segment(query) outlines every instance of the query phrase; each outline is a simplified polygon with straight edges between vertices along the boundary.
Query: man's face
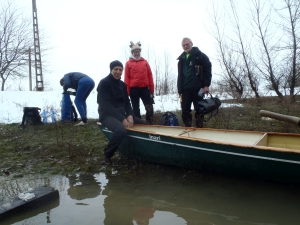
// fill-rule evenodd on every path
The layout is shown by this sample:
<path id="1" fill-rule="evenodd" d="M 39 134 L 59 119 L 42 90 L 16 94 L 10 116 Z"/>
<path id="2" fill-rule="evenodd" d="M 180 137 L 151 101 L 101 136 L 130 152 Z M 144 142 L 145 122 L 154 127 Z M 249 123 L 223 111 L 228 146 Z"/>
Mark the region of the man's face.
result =
<path id="1" fill-rule="evenodd" d="M 183 50 L 187 53 L 190 53 L 192 49 L 193 43 L 188 40 L 183 40 L 182 43 Z"/>
<path id="2" fill-rule="evenodd" d="M 123 73 L 123 68 L 119 66 L 117 66 L 113 68 L 111 72 L 111 73 L 115 79 L 119 80 L 120 78 L 121 80 L 122 71 Z"/>

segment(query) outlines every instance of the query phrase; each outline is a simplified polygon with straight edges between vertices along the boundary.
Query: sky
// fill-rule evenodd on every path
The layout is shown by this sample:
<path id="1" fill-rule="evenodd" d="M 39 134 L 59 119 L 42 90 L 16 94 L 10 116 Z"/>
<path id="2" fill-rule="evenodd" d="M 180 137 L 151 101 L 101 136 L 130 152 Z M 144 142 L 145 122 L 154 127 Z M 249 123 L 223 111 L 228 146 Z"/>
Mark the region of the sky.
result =
<path id="1" fill-rule="evenodd" d="M 59 79 L 68 72 L 82 72 L 93 78 L 96 84 L 109 73 L 109 63 L 116 59 L 125 64 L 129 50 L 130 41 L 136 42 L 140 41 L 142 45 L 142 56 L 151 62 L 151 55 L 149 60 L 147 52 L 163 55 L 167 51 L 171 56 L 174 75 L 176 75 L 177 58 L 182 52 L 181 41 L 183 37 L 190 37 L 195 45 L 208 55 L 213 64 L 213 74 L 217 64 L 214 60 L 215 54 L 214 42 L 206 27 L 209 27 L 209 21 L 206 16 L 206 0 L 200 0 L 129 0 L 113 0 L 109 1 L 91 0 L 36 0 L 38 21 L 40 36 L 47 36 L 47 47 L 51 47 L 46 56 L 42 56 L 44 81 L 50 85 L 45 89 L 52 90 L 60 90 Z M 29 18 L 32 18 L 32 0 L 14 0 Z M 24 82 L 24 89 L 29 91 L 29 83 Z"/>

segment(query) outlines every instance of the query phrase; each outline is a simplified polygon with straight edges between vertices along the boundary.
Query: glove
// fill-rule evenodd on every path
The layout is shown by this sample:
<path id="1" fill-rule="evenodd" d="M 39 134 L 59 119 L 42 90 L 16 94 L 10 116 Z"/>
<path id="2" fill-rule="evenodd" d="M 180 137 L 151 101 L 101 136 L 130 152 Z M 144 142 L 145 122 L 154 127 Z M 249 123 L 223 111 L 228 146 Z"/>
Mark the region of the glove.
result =
<path id="1" fill-rule="evenodd" d="M 154 99 L 155 95 L 154 97 L 153 93 L 150 93 L 150 104 L 155 104 Z"/>

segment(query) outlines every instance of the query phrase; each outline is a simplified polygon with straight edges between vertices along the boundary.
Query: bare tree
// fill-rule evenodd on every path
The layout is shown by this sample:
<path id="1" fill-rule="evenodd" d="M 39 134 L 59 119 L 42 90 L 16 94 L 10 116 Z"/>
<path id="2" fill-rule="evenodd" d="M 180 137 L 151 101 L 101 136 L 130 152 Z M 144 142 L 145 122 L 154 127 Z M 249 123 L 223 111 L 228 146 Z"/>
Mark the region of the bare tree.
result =
<path id="1" fill-rule="evenodd" d="M 236 49 L 242 57 L 244 65 L 243 64 L 244 69 L 243 71 L 247 78 L 251 89 L 255 95 L 255 96 L 258 100 L 260 97 L 258 91 L 258 86 L 259 84 L 258 79 L 253 68 L 252 60 L 251 45 L 246 43 L 247 42 L 247 38 L 246 37 L 248 36 L 246 30 L 244 35 L 242 34 L 242 30 L 238 13 L 237 14 L 237 9 L 233 0 L 230 0 L 231 10 L 232 10 L 233 22 L 233 27 L 238 39 L 237 43 L 237 47 Z"/>
<path id="2" fill-rule="evenodd" d="M 163 59 L 164 59 L 163 63 L 164 73 L 163 71 L 163 76 L 161 84 L 162 86 L 163 94 L 168 94 L 175 93 L 175 87 L 176 81 L 175 83 L 177 77 L 173 76 L 172 75 L 171 56 L 170 54 L 166 49 L 163 54 Z"/>
<path id="3" fill-rule="evenodd" d="M 283 30 L 286 36 L 286 42 L 284 42 L 285 46 L 282 48 L 287 51 L 287 55 L 285 59 L 288 65 L 286 73 L 288 75 L 286 76 L 289 89 L 290 101 L 293 102 L 295 101 L 295 87 L 299 84 L 300 74 L 299 68 L 300 66 L 299 62 L 300 60 L 299 42 L 300 40 L 299 26 L 300 18 L 300 0 L 283 0 L 283 7 L 275 9 L 282 20 Z"/>
<path id="4" fill-rule="evenodd" d="M 131 55 L 130 49 L 129 46 L 124 46 L 122 50 L 123 50 L 124 62 L 127 62 L 129 58 Z"/>
<path id="5" fill-rule="evenodd" d="M 162 67 L 160 57 L 157 55 L 155 53 L 151 64 L 151 68 L 154 80 L 155 80 L 155 94 L 157 95 L 161 95 L 163 92 L 161 82 L 162 82 L 161 78 L 162 74 Z"/>
<path id="6" fill-rule="evenodd" d="M 5 85 L 8 79 L 13 79 L 25 77 L 28 70 L 28 52 L 29 48 L 32 44 L 32 29 L 31 20 L 24 18 L 22 11 L 14 7 L 12 2 L 2 3 L 0 10 L 0 67 L 1 87 L 1 91 L 5 91 Z"/>
<path id="7" fill-rule="evenodd" d="M 162 95 L 174 93 L 177 91 L 176 86 L 177 77 L 173 72 L 172 61 L 173 61 L 170 54 L 167 50 L 165 50 L 162 57 L 156 53 L 153 54 L 151 66 L 152 71 L 155 82 L 155 91 L 156 95 Z"/>
<path id="8" fill-rule="evenodd" d="M 279 57 L 277 49 L 278 47 L 278 40 L 275 34 L 275 29 L 270 25 L 271 19 L 271 9 L 267 3 L 267 2 L 262 3 L 258 0 L 252 0 L 250 7 L 250 9 L 252 20 L 251 19 L 254 30 L 253 33 L 258 39 L 257 58 L 254 62 L 257 68 L 263 76 L 266 83 L 266 87 L 270 90 L 274 90 L 278 97 L 282 98 L 283 96 L 280 90 L 281 85 L 283 81 L 283 77 L 281 77 L 279 71 L 281 62 L 275 60 Z M 265 8 L 268 8 L 268 10 L 265 14 L 263 13 Z"/>
<path id="9" fill-rule="evenodd" d="M 224 30 L 225 30 L 225 22 L 224 18 L 227 16 L 222 13 L 220 13 L 217 7 L 214 2 L 212 2 L 211 17 L 210 17 L 213 25 L 211 29 L 211 33 L 217 44 L 218 60 L 222 71 L 221 76 L 221 80 L 218 84 L 219 88 L 226 91 L 226 92 L 231 93 L 232 97 L 239 99 L 242 97 L 246 83 L 245 75 L 243 66 L 239 65 L 240 61 L 238 52 L 234 50 L 234 47 L 227 44 L 227 41 L 231 39 L 226 37 Z"/>

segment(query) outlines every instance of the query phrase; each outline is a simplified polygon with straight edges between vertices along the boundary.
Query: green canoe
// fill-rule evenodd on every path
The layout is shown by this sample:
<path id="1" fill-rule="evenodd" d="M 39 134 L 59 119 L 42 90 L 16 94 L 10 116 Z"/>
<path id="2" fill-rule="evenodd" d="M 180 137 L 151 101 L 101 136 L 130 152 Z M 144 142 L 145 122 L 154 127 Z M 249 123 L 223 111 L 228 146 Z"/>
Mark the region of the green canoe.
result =
<path id="1" fill-rule="evenodd" d="M 169 165 L 190 168 L 194 170 L 208 170 L 253 177 L 284 182 L 300 183 L 300 134 L 274 133 L 255 132 L 249 131 L 213 129 L 147 125 L 136 125 L 132 128 L 129 128 L 127 136 L 121 144 L 118 150 L 124 155 L 129 158 L 144 161 L 150 163 Z M 99 123 L 97 123 L 108 140 L 112 136 L 112 132 Z"/>

